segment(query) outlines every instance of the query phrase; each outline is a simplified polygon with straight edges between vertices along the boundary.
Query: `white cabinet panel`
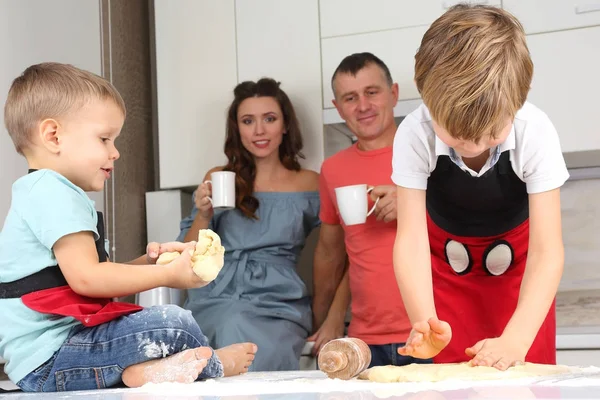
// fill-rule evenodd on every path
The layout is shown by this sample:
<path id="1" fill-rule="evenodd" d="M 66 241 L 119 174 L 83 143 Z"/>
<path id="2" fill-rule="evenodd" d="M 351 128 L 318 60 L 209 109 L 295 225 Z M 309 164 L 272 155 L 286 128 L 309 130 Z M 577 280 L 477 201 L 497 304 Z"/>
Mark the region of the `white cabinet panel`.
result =
<path id="1" fill-rule="evenodd" d="M 162 189 L 196 185 L 201 182 L 208 169 L 224 163 L 223 145 L 225 135 L 226 109 L 231 99 L 230 94 L 237 82 L 234 0 L 155 0 L 155 21 L 159 151 L 160 185 Z"/>
<path id="2" fill-rule="evenodd" d="M 573 366 L 587 367 L 592 366 L 600 366 L 600 350 L 561 350 L 557 351 L 557 364 Z"/>
<path id="3" fill-rule="evenodd" d="M 100 23 L 100 9 L 98 1 L 62 0 L 47 1 L 43 0 L 20 0 L 18 1 L 0 1 L 0 52 L 3 56 L 0 65 L 0 104 L 4 105 L 12 81 L 30 65 L 50 61 L 68 63 L 100 75 L 102 75 Z M 9 209 L 12 183 L 19 177 L 27 174 L 27 164 L 24 158 L 16 153 L 12 142 L 4 127 L 3 113 L 0 112 L 0 177 L 0 230 Z M 104 209 L 102 192 L 91 196 L 96 202 L 96 207 L 100 210 Z"/>
<path id="4" fill-rule="evenodd" d="M 529 100 L 548 114 L 558 131 L 563 151 L 567 152 L 600 149 L 600 128 L 596 122 L 598 118 L 598 101 L 597 97 L 600 92 L 600 27 L 589 28 L 528 36 L 528 44 L 534 63 L 534 75 Z"/>
<path id="5" fill-rule="evenodd" d="M 428 27 L 421 26 L 411 28 L 326 39 L 322 40 L 323 99 L 323 108 L 332 108 L 333 92 L 331 88 L 331 79 L 335 70 L 343 58 L 353 53 L 362 52 L 371 52 L 381 59 L 389 68 L 394 81 L 398 83 L 400 89 L 399 100 L 415 99 L 421 98 L 414 83 L 414 58 L 424 34 Z"/>
<path id="6" fill-rule="evenodd" d="M 562 30 L 596 25 L 600 25 L 600 0 L 503 0 L 503 7 L 512 13 L 520 20 L 527 34 Z"/>
<path id="7" fill-rule="evenodd" d="M 321 102 L 321 63 L 319 29 L 318 0 L 236 0 L 236 21 L 239 76 L 239 81 L 259 79 L 266 76 L 281 82 L 281 87 L 289 96 L 294 106 L 300 123 L 304 141 L 303 153 L 307 160 L 300 160 L 304 167 L 318 171 L 323 160 L 323 126 Z"/>
<path id="8" fill-rule="evenodd" d="M 385 30 L 423 25 L 429 25 L 449 7 L 460 2 L 459 0 L 420 0 L 416 1 L 400 0 L 320 0 L 321 37 L 323 38 Z M 467 0 L 462 2 L 494 5 L 501 6 L 501 0 Z"/>

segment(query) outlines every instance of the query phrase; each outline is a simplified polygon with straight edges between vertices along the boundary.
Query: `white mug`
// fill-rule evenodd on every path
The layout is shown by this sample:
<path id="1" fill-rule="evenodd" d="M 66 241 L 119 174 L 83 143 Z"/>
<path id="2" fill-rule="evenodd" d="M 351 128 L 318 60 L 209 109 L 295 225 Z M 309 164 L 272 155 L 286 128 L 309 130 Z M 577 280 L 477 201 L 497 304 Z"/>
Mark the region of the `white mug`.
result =
<path id="1" fill-rule="evenodd" d="M 226 209 L 235 208 L 235 172 L 227 171 L 219 171 L 211 173 L 211 179 L 204 182 L 205 183 L 210 183 L 212 188 L 212 195 L 209 199 L 216 210 L 217 208 Z"/>
<path id="2" fill-rule="evenodd" d="M 338 207 L 340 213 L 345 225 L 353 225 L 365 223 L 367 217 L 373 213 L 378 202 L 379 198 L 378 197 L 372 208 L 368 211 L 368 201 L 367 196 L 373 189 L 372 187 L 367 189 L 367 184 L 358 184 L 360 185 L 355 185 L 340 187 L 335 189 Z"/>

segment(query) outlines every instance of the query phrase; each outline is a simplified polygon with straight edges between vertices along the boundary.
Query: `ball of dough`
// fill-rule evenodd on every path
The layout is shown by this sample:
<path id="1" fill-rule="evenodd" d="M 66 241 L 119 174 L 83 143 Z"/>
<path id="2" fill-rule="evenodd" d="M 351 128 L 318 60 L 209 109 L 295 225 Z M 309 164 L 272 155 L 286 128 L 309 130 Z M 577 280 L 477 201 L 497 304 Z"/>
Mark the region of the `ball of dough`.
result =
<path id="1" fill-rule="evenodd" d="M 194 272 L 205 282 L 211 282 L 217 277 L 224 264 L 224 256 L 225 250 L 221 243 L 220 237 L 213 231 L 209 229 L 204 229 L 199 231 L 198 239 L 195 251 L 192 257 L 192 263 Z"/>
<path id="2" fill-rule="evenodd" d="M 224 256 L 225 250 L 221 243 L 220 237 L 213 231 L 209 229 L 204 229 L 199 231 L 198 240 L 193 254 L 191 260 L 191 266 L 195 274 L 206 282 L 211 282 L 217 277 L 224 264 Z M 156 262 L 158 264 L 163 265 L 171 262 L 181 254 L 178 252 L 167 252 L 160 255 Z"/>
<path id="3" fill-rule="evenodd" d="M 156 262 L 156 264 L 164 265 L 169 263 L 171 262 L 179 256 L 180 256 L 180 252 L 165 252 L 160 255 Z"/>

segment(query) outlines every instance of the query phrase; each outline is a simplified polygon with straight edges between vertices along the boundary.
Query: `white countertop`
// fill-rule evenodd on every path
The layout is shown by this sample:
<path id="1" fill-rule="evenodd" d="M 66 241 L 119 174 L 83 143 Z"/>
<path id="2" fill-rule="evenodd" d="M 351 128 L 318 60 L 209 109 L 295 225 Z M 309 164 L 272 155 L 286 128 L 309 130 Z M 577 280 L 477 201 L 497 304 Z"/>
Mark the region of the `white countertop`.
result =
<path id="1" fill-rule="evenodd" d="M 72 398 L 116 399 L 159 399 L 173 397 L 180 399 L 226 400 L 330 400 L 343 399 L 370 400 L 386 398 L 401 399 L 451 399 L 468 398 L 543 399 L 547 398 L 560 399 L 596 398 L 600 396 L 600 368 L 591 367 L 585 369 L 580 373 L 541 378 L 495 381 L 450 381 L 431 383 L 379 383 L 355 380 L 345 381 L 328 379 L 319 371 L 301 371 L 249 373 L 238 377 L 224 378 L 189 384 L 169 384 L 149 385 L 136 389 L 109 389 L 98 391 L 35 394 L 21 393 L 8 395 L 6 400 L 25 398 L 61 399 Z"/>

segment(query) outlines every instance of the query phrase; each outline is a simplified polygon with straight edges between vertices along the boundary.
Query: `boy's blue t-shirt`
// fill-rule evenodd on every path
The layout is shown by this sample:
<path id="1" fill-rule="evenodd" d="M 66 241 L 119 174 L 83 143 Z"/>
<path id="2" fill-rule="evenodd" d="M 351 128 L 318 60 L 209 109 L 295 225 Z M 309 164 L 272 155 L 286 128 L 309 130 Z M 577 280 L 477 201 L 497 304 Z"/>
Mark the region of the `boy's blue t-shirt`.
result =
<path id="1" fill-rule="evenodd" d="M 95 239 L 98 239 L 97 224 L 97 215 L 94 204 L 84 191 L 56 172 L 49 170 L 39 170 L 20 178 L 13 184 L 11 205 L 0 235 L 0 283 L 10 282 L 26 277 L 47 267 L 58 264 L 51 247 L 61 238 L 69 234 L 84 231 L 94 232 Z M 11 380 L 16 383 L 45 362 L 62 346 L 68 336 L 70 329 L 81 323 L 70 317 L 58 317 L 33 311 L 25 306 L 19 298 L 13 299 L 0 299 L 0 356 L 6 360 L 5 371 Z"/>

